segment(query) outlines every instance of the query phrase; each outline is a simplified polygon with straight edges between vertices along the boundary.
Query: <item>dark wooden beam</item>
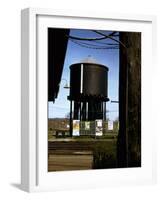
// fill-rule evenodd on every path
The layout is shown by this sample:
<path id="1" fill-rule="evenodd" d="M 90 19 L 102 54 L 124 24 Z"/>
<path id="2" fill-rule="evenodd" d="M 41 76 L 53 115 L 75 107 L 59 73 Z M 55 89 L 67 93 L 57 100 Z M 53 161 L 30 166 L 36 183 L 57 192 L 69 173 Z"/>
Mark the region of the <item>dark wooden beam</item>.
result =
<path id="1" fill-rule="evenodd" d="M 61 78 L 64 64 L 66 51 L 67 47 L 68 37 L 67 37 L 69 34 L 69 29 L 66 29 L 48 28 L 48 101 L 54 101 L 58 94 L 59 90 L 59 85 Z"/>
<path id="2" fill-rule="evenodd" d="M 118 167 L 137 167 L 141 166 L 141 33 L 127 32 L 120 32 L 120 41 L 125 44 L 126 48 L 120 45 L 120 71 L 119 94 L 119 115 L 120 127 L 118 139 Z"/>

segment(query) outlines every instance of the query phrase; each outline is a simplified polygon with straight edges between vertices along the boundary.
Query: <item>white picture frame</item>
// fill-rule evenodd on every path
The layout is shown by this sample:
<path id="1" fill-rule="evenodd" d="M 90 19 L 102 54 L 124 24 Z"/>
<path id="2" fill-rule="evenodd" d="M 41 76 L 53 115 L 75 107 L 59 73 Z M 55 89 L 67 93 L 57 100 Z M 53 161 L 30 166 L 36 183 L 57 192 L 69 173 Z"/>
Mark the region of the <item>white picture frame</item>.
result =
<path id="1" fill-rule="evenodd" d="M 30 8 L 22 10 L 21 16 L 21 101 L 21 187 L 23 190 L 31 192 L 36 191 L 50 191 L 66 189 L 93 188 L 123 185 L 148 184 L 152 184 L 156 182 L 156 159 L 155 134 L 152 130 L 153 119 L 150 113 L 149 105 L 151 104 L 149 92 L 152 88 L 149 81 L 151 77 L 151 69 L 152 63 L 155 68 L 156 52 L 156 20 L 154 16 L 134 15 L 112 14 L 110 13 L 78 11 L 74 10 L 57 10 L 45 9 Z M 46 172 L 47 158 L 47 131 L 45 121 L 47 118 L 47 68 L 41 66 L 42 64 L 47 65 L 46 60 L 47 54 L 40 50 L 46 45 L 45 40 L 42 39 L 45 28 L 53 25 L 57 27 L 84 28 L 89 28 L 126 31 L 140 31 L 143 33 L 142 42 L 142 102 L 144 102 L 142 109 L 142 162 L 143 164 L 141 168 L 132 168 L 116 169 L 61 172 Z M 37 35 L 41 29 L 41 35 Z M 39 57 L 41 57 L 41 61 L 40 63 Z M 151 133 L 153 133 L 153 137 L 151 137 Z"/>

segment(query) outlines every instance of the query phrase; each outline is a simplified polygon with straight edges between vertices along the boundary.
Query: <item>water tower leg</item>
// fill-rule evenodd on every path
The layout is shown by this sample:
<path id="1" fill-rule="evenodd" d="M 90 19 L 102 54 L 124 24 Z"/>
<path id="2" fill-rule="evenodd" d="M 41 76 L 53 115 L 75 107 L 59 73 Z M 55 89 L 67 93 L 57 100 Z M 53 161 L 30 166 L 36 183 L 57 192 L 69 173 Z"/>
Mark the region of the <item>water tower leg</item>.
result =
<path id="1" fill-rule="evenodd" d="M 73 125 L 72 120 L 73 122 L 72 113 L 72 99 L 70 102 L 70 137 L 72 137 L 73 127 Z"/>

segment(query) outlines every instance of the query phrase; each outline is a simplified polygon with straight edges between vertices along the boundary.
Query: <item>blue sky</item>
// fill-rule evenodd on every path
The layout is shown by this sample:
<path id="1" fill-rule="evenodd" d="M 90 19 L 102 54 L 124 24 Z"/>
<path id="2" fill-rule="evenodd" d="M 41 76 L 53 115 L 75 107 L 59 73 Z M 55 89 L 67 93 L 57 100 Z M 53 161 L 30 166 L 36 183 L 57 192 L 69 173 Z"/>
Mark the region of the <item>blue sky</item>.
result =
<path id="1" fill-rule="evenodd" d="M 70 76 L 70 72 L 69 67 L 71 64 L 79 62 L 84 59 L 88 57 L 89 55 L 96 60 L 97 60 L 97 62 L 106 66 L 109 68 L 108 79 L 108 97 L 112 100 L 118 100 L 118 96 L 119 74 L 119 49 L 96 49 L 86 48 L 79 45 L 70 40 L 69 39 L 67 49 L 64 66 L 63 70 L 62 79 L 66 79 L 69 84 Z M 66 82 L 65 80 L 62 80 L 60 86 L 59 95 L 58 93 L 58 98 L 56 99 L 54 104 L 51 102 L 48 103 L 48 117 L 51 118 L 60 117 L 65 117 L 66 114 L 69 113 L 70 109 L 69 100 L 68 102 L 67 97 L 69 94 L 69 89 L 65 89 L 63 88 Z M 99 35 L 89 30 L 71 29 L 70 31 L 70 35 L 81 37 L 91 38 L 96 37 L 102 37 Z M 110 112 L 107 112 L 107 117 L 111 120 L 115 120 L 118 116 L 118 104 L 116 103 L 111 103 L 110 100 L 107 104 L 107 110 Z M 110 39 L 105 39 L 98 42 L 101 43 L 107 42 L 110 43 L 117 44 L 117 42 L 113 41 Z M 94 42 L 87 42 L 93 45 L 99 45 L 98 43 Z M 107 31 L 100 31 L 103 33 L 108 34 L 111 32 Z M 106 45 L 102 44 L 100 44 L 104 46 Z"/>

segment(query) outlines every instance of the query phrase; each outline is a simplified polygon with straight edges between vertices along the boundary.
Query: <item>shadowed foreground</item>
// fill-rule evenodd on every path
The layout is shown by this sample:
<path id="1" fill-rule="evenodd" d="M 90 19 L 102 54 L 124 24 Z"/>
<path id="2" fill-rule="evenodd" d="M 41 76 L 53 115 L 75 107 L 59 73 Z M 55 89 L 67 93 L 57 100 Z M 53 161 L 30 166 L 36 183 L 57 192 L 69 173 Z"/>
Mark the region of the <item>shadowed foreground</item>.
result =
<path id="1" fill-rule="evenodd" d="M 48 144 L 48 170 L 49 172 L 54 171 L 62 171 L 75 170 L 96 169 L 111 168 L 115 168 L 116 166 L 116 140 L 112 139 L 113 140 L 93 140 L 71 141 L 50 141 Z"/>
<path id="2" fill-rule="evenodd" d="M 56 171 L 79 170 L 92 169 L 93 156 L 92 154 L 82 155 L 73 155 L 75 154 L 67 155 L 59 154 L 61 155 L 56 154 L 58 155 L 50 155 L 49 160 L 49 166 L 48 171 Z"/>

